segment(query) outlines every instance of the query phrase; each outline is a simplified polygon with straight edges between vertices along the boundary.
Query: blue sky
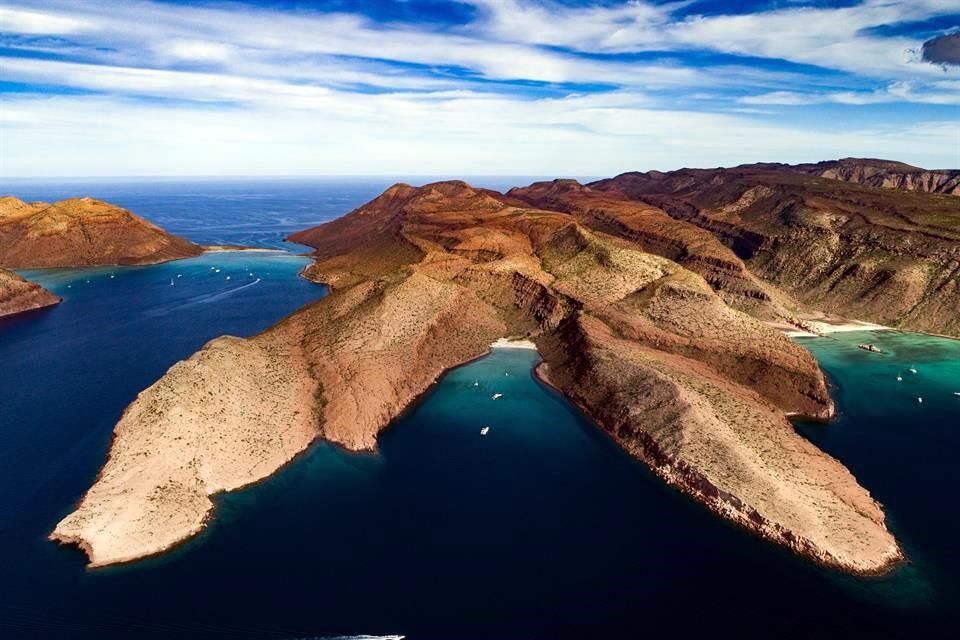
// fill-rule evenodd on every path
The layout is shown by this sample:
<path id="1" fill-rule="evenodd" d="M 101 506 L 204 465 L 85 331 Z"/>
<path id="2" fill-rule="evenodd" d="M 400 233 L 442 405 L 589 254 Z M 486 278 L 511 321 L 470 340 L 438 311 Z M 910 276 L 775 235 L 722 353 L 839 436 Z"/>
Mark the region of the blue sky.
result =
<path id="1" fill-rule="evenodd" d="M 920 52 L 925 41 L 960 29 L 958 0 L 737 1 L 703 0 L 656 1 L 476 0 L 193 2 L 122 0 L 2 0 L 0 7 L 0 176 L 419 174 L 609 175 L 629 170 L 728 165 L 756 161 L 800 162 L 855 155 L 893 158 L 929 167 L 960 167 L 960 67 L 925 63 Z"/>

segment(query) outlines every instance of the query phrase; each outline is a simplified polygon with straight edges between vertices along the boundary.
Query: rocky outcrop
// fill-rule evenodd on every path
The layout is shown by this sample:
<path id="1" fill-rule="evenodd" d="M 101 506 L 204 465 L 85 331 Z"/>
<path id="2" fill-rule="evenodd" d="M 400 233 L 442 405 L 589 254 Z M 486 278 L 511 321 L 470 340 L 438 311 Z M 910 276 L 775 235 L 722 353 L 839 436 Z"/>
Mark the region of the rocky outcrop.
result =
<path id="1" fill-rule="evenodd" d="M 754 165 L 732 169 L 684 170 L 668 173 L 630 173 L 589 185 L 613 199 L 636 201 L 661 209 L 672 217 L 695 225 L 721 239 L 744 263 L 753 274 L 809 308 L 907 329 L 960 336 L 960 239 L 960 200 L 942 195 L 885 189 L 814 177 L 780 165 Z"/>
<path id="2" fill-rule="evenodd" d="M 32 268 L 151 264 L 200 255 L 203 251 L 201 247 L 170 234 L 126 210 L 92 198 L 73 198 L 53 203 L 27 203 L 8 195 L 0 199 L 0 265 L 10 268 Z"/>
<path id="3" fill-rule="evenodd" d="M 735 253 L 710 233 L 689 222 L 673 218 L 664 211 L 646 203 L 618 198 L 568 179 L 536 183 L 529 186 L 510 190 L 506 196 L 540 208 L 570 212 L 583 224 L 596 231 L 625 238 L 648 252 L 670 259 L 701 275 L 728 304 L 757 316 L 773 319 L 787 319 L 790 315 L 773 298 L 768 286 L 752 275 Z"/>
<path id="4" fill-rule="evenodd" d="M 0 269 L 0 318 L 27 311 L 44 308 L 58 304 L 62 300 L 57 296 L 51 293 L 39 285 L 26 280 L 15 273 L 4 269 Z"/>
<path id="5" fill-rule="evenodd" d="M 825 418 L 833 411 L 822 375 L 810 354 L 772 329 L 726 303 L 701 276 L 671 260 L 648 252 L 639 241 L 593 229 L 571 213 L 529 207 L 514 195 L 506 197 L 454 181 L 415 188 L 400 184 L 343 218 L 293 237 L 316 248 L 316 261 L 306 275 L 335 285 L 329 296 L 296 312 L 272 329 L 249 340 L 219 339 L 173 369 L 127 408 L 103 472 L 76 510 L 57 526 L 52 538 L 81 546 L 98 566 L 153 554 L 193 535 L 210 513 L 210 495 L 265 477 L 318 436 L 353 450 L 373 448 L 378 433 L 448 368 L 485 354 L 491 342 L 503 336 L 527 335 L 541 347 L 553 381 L 631 452 L 673 484 L 724 517 L 818 561 L 856 572 L 882 571 L 902 557 L 876 502 L 837 461 L 816 449 L 793 430 L 785 412 Z"/>
<path id="6" fill-rule="evenodd" d="M 894 189 L 958 196 L 960 192 L 960 170 L 928 170 L 903 163 L 876 159 L 845 158 L 834 161 L 828 161 L 812 164 L 794 165 L 791 169 L 820 177 L 851 182 L 879 188 Z"/>

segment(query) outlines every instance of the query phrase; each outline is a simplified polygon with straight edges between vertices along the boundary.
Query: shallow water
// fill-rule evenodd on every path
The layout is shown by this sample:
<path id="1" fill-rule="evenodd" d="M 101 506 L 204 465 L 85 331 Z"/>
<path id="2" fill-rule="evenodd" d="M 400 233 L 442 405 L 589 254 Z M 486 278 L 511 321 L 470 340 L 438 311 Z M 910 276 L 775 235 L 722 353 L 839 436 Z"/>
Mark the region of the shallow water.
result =
<path id="1" fill-rule="evenodd" d="M 896 332 L 798 340 L 816 354 L 833 382 L 841 418 L 829 425 L 799 425 L 799 430 L 847 465 L 886 507 L 892 527 L 911 557 L 911 564 L 882 579 L 861 580 L 820 569 L 727 525 L 665 486 L 531 375 L 536 353 L 504 349 L 447 374 L 432 392 L 381 435 L 377 453 L 357 455 L 320 443 L 265 483 L 218 499 L 217 518 L 200 537 L 164 556 L 121 567 L 87 572 L 82 553 L 48 543 L 44 537 L 89 486 L 103 462 L 113 426 L 125 406 L 175 362 L 219 334 L 252 335 L 323 292 L 296 276 L 306 260 L 282 255 L 230 253 L 150 267 L 111 269 L 29 273 L 67 299 L 60 306 L 0 324 L 0 549 L 0 637 L 241 637 L 274 638 L 403 633 L 412 638 L 555 638 L 711 635 L 730 622 L 743 637 L 828 636 L 915 637 L 945 632 L 958 617 L 960 557 L 954 550 L 960 522 L 952 501 L 960 470 L 953 460 L 960 444 L 960 342 Z M 854 346 L 869 339 L 889 353 L 869 354 Z M 196 229 L 194 241 L 215 241 Z"/>

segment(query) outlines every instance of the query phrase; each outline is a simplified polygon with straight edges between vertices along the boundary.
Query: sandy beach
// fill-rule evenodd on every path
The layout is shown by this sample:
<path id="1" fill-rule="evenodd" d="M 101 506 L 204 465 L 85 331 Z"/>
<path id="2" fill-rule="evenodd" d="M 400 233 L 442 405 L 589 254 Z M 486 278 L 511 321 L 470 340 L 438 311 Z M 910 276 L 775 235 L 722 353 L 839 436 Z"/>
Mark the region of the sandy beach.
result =
<path id="1" fill-rule="evenodd" d="M 495 348 L 510 349 L 516 349 L 537 350 L 536 344 L 529 340 L 523 339 L 500 338 L 490 345 L 491 349 Z"/>
<path id="2" fill-rule="evenodd" d="M 816 319 L 802 319 L 803 324 L 808 328 L 805 330 L 789 324 L 771 322 L 767 324 L 783 332 L 789 337 L 821 337 L 829 334 L 862 331 L 877 331 L 896 330 L 896 328 L 868 322 L 835 317 L 820 317 Z"/>

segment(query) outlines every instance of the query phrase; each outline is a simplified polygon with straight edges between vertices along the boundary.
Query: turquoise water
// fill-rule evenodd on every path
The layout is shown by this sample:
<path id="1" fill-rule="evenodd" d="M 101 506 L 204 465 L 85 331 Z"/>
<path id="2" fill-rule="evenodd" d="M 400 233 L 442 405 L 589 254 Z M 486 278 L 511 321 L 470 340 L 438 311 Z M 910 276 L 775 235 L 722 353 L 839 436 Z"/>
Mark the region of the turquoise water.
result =
<path id="1" fill-rule="evenodd" d="M 799 425 L 799 430 L 819 447 L 840 459 L 886 508 L 889 524 L 904 546 L 912 564 L 888 580 L 870 586 L 894 596 L 901 606 L 915 605 L 933 613 L 941 608 L 960 621 L 960 556 L 957 552 L 957 537 L 960 533 L 960 514 L 954 507 L 956 489 L 960 484 L 960 395 L 960 341 L 897 331 L 839 333 L 827 338 L 797 340 L 814 353 L 832 384 L 831 394 L 837 403 L 839 418 L 828 425 Z M 874 343 L 884 352 L 879 355 L 856 348 L 861 343 Z"/>
<path id="2" fill-rule="evenodd" d="M 320 443 L 263 484 L 218 498 L 217 517 L 200 537 L 164 556 L 121 567 L 87 571 L 81 553 L 46 542 L 45 536 L 90 485 L 104 460 L 113 426 L 126 405 L 173 364 L 219 334 L 253 335 L 324 292 L 296 276 L 307 260 L 282 254 L 231 253 L 149 267 L 29 273 L 66 299 L 61 306 L 0 323 L 0 637 L 99 638 L 278 638 L 401 633 L 415 639 L 637 637 L 650 634 L 714 636 L 730 620 L 741 637 L 925 637 L 951 635 L 960 599 L 960 555 L 955 552 L 960 523 L 953 496 L 960 483 L 960 396 L 960 342 L 896 332 L 799 340 L 816 354 L 830 378 L 841 416 L 832 424 L 799 424 L 798 430 L 845 463 L 886 508 L 891 524 L 912 562 L 886 578 L 862 580 L 821 569 L 731 527 L 661 484 L 555 393 L 531 377 L 537 354 L 505 349 L 448 373 L 431 392 L 380 435 L 377 452 L 357 455 Z M 230 232 L 238 205 L 249 223 L 265 198 L 241 196 L 253 187 L 191 184 L 192 197 L 226 203 L 223 216 L 180 231 L 197 242 L 261 237 L 246 224 Z M 285 226 L 314 214 L 302 197 Z M 870 340 L 889 353 L 879 355 L 857 350 L 855 344 Z M 357 199 L 374 186 L 350 190 Z"/>

